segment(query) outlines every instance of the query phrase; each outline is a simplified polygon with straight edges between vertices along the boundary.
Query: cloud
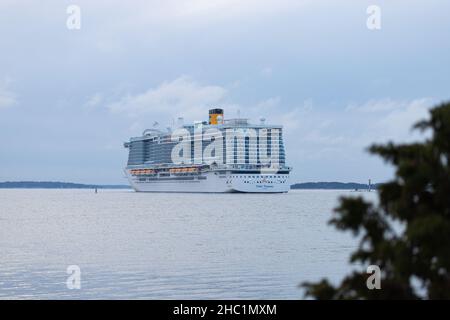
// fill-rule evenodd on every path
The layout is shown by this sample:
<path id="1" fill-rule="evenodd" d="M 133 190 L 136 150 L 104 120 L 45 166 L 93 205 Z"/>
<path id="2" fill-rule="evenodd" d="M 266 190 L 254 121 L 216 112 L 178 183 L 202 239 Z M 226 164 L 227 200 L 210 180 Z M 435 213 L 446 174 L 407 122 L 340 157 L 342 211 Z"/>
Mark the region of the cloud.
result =
<path id="1" fill-rule="evenodd" d="M 422 119 L 428 118 L 428 111 L 433 104 L 433 99 L 429 98 L 422 98 L 406 102 L 402 101 L 393 104 L 395 107 L 387 109 L 388 111 L 374 123 L 372 129 L 375 131 L 380 132 L 380 136 L 385 137 L 391 137 L 403 142 L 415 140 L 420 136 L 419 132 L 413 132 L 411 129 L 415 123 Z"/>
<path id="2" fill-rule="evenodd" d="M 309 114 L 310 114 L 313 108 L 313 103 L 312 99 L 306 99 L 299 106 L 294 106 L 283 105 L 281 97 L 277 96 L 260 101 L 253 107 L 247 108 L 249 115 L 256 118 L 261 117 L 267 118 L 269 123 L 274 123 L 283 125 L 289 131 L 298 129 L 302 124 L 302 120 Z"/>
<path id="3" fill-rule="evenodd" d="M 146 20 L 150 17 L 155 21 L 179 22 L 185 20 L 190 20 L 197 23 L 199 22 L 226 18 L 230 18 L 234 19 L 240 16 L 259 16 L 263 14 L 272 14 L 292 10 L 310 1 L 311 0 L 248 0 L 244 1 L 238 0 L 188 0 L 184 1 L 172 0 L 168 0 L 163 2 L 157 1 L 147 1 L 138 1 L 141 6 L 141 19 Z M 121 7 L 122 2 L 116 3 Z M 127 5 L 124 9 L 128 9 Z"/>
<path id="4" fill-rule="evenodd" d="M 279 106 L 281 99 L 280 97 L 272 97 L 258 103 L 257 106 L 258 109 L 262 109 L 262 110 L 274 108 Z"/>
<path id="5" fill-rule="evenodd" d="M 227 101 L 232 94 L 233 89 L 211 84 L 201 84 L 188 76 L 182 76 L 172 81 L 166 81 L 142 93 L 125 95 L 114 101 L 107 104 L 107 108 L 113 113 L 124 113 L 132 117 L 139 118 L 144 115 L 150 115 L 156 119 L 164 121 L 179 116 L 183 116 L 190 120 L 200 120 L 205 118 L 206 111 L 211 107 L 218 106 L 224 108 L 228 118 L 239 110 L 242 117 L 249 118 L 252 122 L 256 123 L 260 117 L 266 118 L 268 123 L 284 125 L 287 136 L 295 137 L 296 145 L 303 145 L 314 150 L 322 148 L 333 148 L 345 150 L 363 150 L 369 145 L 375 142 L 406 142 L 419 139 L 420 133 L 411 132 L 411 127 L 418 121 L 427 117 L 428 110 L 433 104 L 433 98 L 421 98 L 410 100 L 397 100 L 389 98 L 374 100 L 369 100 L 360 104 L 350 104 L 339 109 L 314 106 L 312 99 L 307 99 L 296 106 L 283 105 L 281 96 L 274 96 L 253 104 L 234 104 Z M 96 94 L 90 99 L 90 104 L 95 105 L 102 95 Z"/>
<path id="6" fill-rule="evenodd" d="M 151 88 L 142 93 L 136 94 L 129 94 L 114 102 L 108 104 L 107 107 L 112 113 L 125 113 L 134 117 L 146 114 L 151 114 L 170 117 L 185 115 L 191 118 L 196 117 L 204 118 L 204 114 L 205 110 L 222 102 L 227 92 L 226 88 L 215 85 L 202 85 L 187 76 L 182 76 L 172 81 L 166 81 L 154 88 Z"/>
<path id="7" fill-rule="evenodd" d="M 242 13 L 267 12 L 271 12 L 281 10 L 285 10 L 296 7 L 300 4 L 306 1 L 292 0 L 267 0 L 263 1 L 257 0 L 248 0 L 244 1 L 238 0 L 217 0 L 213 1 L 209 0 L 189 0 L 183 2 L 182 6 L 178 1 L 172 9 L 179 14 L 196 16 L 201 15 L 207 15 L 214 12 L 219 13 L 234 12 L 238 11 Z M 171 3 L 173 6 L 173 1 Z"/>
<path id="8" fill-rule="evenodd" d="M 374 143 L 384 143 L 388 141 L 403 143 L 423 139 L 423 135 L 411 130 L 412 126 L 420 120 L 428 117 L 428 111 L 433 104 L 434 100 L 430 98 L 421 98 L 410 100 L 397 100 L 387 98 L 376 100 L 370 100 L 359 105 L 352 104 L 344 108 L 345 112 L 331 112 L 327 110 L 313 109 L 308 113 L 304 113 L 303 117 L 299 117 L 299 127 L 302 132 L 299 136 L 299 140 L 313 143 L 318 147 L 336 147 L 342 150 L 347 150 L 347 154 L 354 154 L 358 150 L 362 151 L 368 146 Z M 297 118 L 293 114 L 291 118 Z"/>
<path id="9" fill-rule="evenodd" d="M 263 68 L 260 72 L 261 76 L 266 77 L 271 77 L 273 73 L 273 69 L 270 67 L 267 67 Z"/>
<path id="10" fill-rule="evenodd" d="M 0 109 L 5 109 L 13 106 L 18 104 L 18 101 L 15 94 L 7 88 L 7 84 L 3 85 L 0 84 Z"/>
<path id="11" fill-rule="evenodd" d="M 308 99 L 296 107 L 281 105 L 279 96 L 261 101 L 255 108 L 251 109 L 251 113 L 255 115 L 259 113 L 268 119 L 268 123 L 275 123 L 284 125 L 285 141 L 287 145 L 291 161 L 298 162 L 308 159 L 327 161 L 339 160 L 343 162 L 360 160 L 369 157 L 364 150 L 373 143 L 383 143 L 390 141 L 401 143 L 415 141 L 423 139 L 423 135 L 418 132 L 411 131 L 412 126 L 418 121 L 427 117 L 429 108 L 433 105 L 433 98 L 421 98 L 409 100 L 397 100 L 388 98 L 376 100 L 369 100 L 358 105 L 354 104 L 337 109 L 332 109 L 322 106 L 314 105 L 312 100 Z"/>
<path id="12" fill-rule="evenodd" d="M 94 93 L 96 94 L 92 95 L 86 103 L 85 106 L 88 107 L 96 107 L 100 105 L 103 101 L 104 99 L 102 94 L 100 93 Z"/>
<path id="13" fill-rule="evenodd" d="M 428 110 L 434 104 L 434 99 L 430 98 L 421 98 L 410 100 L 396 100 L 387 98 L 378 100 L 371 100 L 359 105 L 352 104 L 346 107 L 344 115 L 354 123 L 352 125 L 359 128 L 359 135 L 354 138 L 354 141 L 358 141 L 361 143 L 368 144 L 374 142 L 385 142 L 389 140 L 397 142 L 408 142 L 419 139 L 422 137 L 418 132 L 413 132 L 411 129 L 414 124 L 420 120 L 428 117 Z"/>
<path id="14" fill-rule="evenodd" d="M 403 107 L 407 102 L 403 101 L 401 102 L 390 99 L 382 99 L 380 100 L 370 100 L 365 103 L 361 105 L 353 104 L 351 104 L 346 107 L 346 111 L 354 111 L 370 113 L 375 112 L 387 111 L 392 110 L 396 108 Z"/>
<path id="15" fill-rule="evenodd" d="M 423 108 L 433 102 L 433 100 L 429 98 L 424 98 L 413 100 L 396 100 L 389 98 L 385 98 L 387 99 L 370 100 L 361 105 L 351 104 L 346 107 L 346 111 L 354 111 L 366 113 L 376 113 L 383 112 L 398 111 L 411 108 Z"/>

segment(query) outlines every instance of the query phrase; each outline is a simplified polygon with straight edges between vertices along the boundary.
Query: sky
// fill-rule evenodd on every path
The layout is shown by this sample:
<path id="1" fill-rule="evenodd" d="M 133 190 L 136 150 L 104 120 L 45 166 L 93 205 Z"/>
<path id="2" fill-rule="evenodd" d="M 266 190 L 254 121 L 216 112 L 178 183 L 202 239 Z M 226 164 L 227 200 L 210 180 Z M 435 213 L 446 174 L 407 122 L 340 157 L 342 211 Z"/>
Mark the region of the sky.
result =
<path id="1" fill-rule="evenodd" d="M 293 167 L 292 182 L 327 181 L 382 182 L 393 176 L 393 168 L 365 151 L 371 143 L 406 142 L 424 138 L 418 133 L 410 130 L 412 123 L 427 117 L 429 107 L 450 99 L 450 1 L 386 0 L 211 0 L 51 1 L 0 0 L 0 181 L 36 180 L 112 184 L 127 184 L 123 172 L 128 156 L 122 144 L 132 136 L 138 136 L 156 121 L 166 128 L 176 117 L 184 116 L 185 122 L 207 119 L 209 107 L 225 108 L 225 119 L 239 114 L 256 122 L 263 116 L 268 123 L 283 125 L 288 164 Z M 80 29 L 69 29 L 67 9 L 71 4 L 80 7 Z M 366 11 L 371 4 L 380 7 L 380 29 L 368 29 L 367 22 L 371 15 Z"/>

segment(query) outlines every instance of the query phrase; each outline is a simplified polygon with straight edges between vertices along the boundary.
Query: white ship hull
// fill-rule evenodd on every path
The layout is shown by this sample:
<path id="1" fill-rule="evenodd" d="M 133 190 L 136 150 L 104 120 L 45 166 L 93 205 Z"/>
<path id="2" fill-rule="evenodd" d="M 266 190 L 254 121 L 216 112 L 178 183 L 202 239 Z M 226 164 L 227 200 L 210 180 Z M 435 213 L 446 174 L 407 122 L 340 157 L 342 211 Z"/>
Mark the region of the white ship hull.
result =
<path id="1" fill-rule="evenodd" d="M 256 193 L 283 193 L 288 192 L 290 188 L 289 179 L 289 174 L 278 174 L 262 173 L 257 174 L 251 173 L 233 173 L 230 171 L 223 173 L 212 171 L 204 172 L 200 175 L 185 177 L 180 177 L 172 176 L 161 178 L 146 178 L 132 175 L 127 168 L 125 173 L 133 189 L 138 192 L 179 192 L 202 193 L 226 193 L 233 192 Z"/>

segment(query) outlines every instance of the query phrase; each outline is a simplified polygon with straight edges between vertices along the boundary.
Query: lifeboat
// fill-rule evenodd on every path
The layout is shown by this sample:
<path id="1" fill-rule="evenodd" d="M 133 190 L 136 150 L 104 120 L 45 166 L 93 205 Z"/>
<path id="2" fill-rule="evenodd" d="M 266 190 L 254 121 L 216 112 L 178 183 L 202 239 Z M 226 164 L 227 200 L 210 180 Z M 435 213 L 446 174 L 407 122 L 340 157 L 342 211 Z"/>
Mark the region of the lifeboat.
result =
<path id="1" fill-rule="evenodd" d="M 130 172 L 132 175 L 145 175 L 154 174 L 155 172 L 155 170 L 149 169 L 134 169 L 130 170 Z"/>
<path id="2" fill-rule="evenodd" d="M 185 167 L 181 168 L 173 168 L 168 171 L 171 173 L 193 173 L 198 172 L 198 168 L 192 167 Z"/>

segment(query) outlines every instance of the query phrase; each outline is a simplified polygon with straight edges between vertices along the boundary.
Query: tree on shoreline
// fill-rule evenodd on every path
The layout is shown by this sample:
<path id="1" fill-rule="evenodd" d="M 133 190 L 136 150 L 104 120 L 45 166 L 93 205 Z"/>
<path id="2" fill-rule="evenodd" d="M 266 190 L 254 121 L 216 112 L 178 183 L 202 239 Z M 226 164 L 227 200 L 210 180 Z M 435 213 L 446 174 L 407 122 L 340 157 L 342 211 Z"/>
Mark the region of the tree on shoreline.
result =
<path id="1" fill-rule="evenodd" d="M 407 144 L 398 144 L 374 145 L 369 148 L 370 153 L 381 156 L 386 162 L 392 164 L 396 170 L 394 179 L 379 186 L 379 205 L 375 205 L 364 200 L 360 197 L 343 197 L 335 211 L 335 216 L 328 222 L 340 231 L 349 231 L 360 238 L 359 248 L 351 255 L 350 262 L 364 266 L 377 265 L 381 270 L 381 290 L 369 290 L 365 283 L 370 275 L 364 271 L 356 271 L 346 276 L 338 286 L 334 286 L 324 279 L 317 283 L 306 282 L 300 285 L 306 289 L 305 296 L 320 299 L 450 299 L 450 103 L 445 103 L 430 109 L 430 118 L 415 124 L 414 129 L 431 132 L 431 137 L 423 142 Z"/>

